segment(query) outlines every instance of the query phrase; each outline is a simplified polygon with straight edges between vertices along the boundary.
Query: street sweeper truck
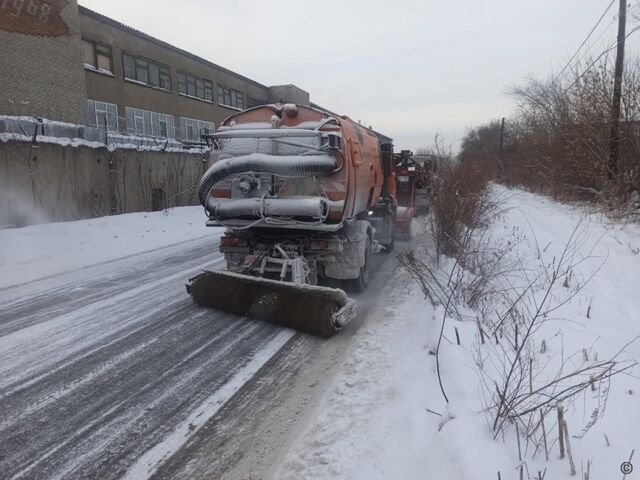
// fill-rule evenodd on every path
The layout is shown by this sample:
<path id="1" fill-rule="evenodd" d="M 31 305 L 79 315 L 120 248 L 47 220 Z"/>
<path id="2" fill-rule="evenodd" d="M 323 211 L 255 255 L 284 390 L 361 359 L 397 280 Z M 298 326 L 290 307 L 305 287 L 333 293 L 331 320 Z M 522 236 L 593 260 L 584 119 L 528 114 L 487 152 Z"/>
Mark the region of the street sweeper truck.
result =
<path id="1" fill-rule="evenodd" d="M 245 315 L 325 337 L 330 336 L 356 315 L 356 303 L 342 290 L 362 292 L 370 282 L 372 254 L 392 250 L 397 203 L 392 141 L 349 119 L 318 108 L 293 104 L 276 104 L 256 107 L 238 113 L 226 119 L 215 132 L 204 136 L 211 147 L 210 166 L 201 179 L 198 194 L 208 218 L 207 225 L 227 228 L 218 245 L 226 260 L 226 271 L 206 271 L 188 281 L 187 290 L 197 304 L 240 315 Z"/>

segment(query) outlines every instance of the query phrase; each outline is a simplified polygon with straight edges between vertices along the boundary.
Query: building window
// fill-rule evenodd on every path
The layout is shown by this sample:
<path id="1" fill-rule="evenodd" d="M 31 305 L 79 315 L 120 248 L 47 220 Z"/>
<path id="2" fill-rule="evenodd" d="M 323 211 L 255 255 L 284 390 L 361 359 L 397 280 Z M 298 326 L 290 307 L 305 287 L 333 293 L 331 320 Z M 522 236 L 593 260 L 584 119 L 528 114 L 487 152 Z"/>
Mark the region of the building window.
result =
<path id="1" fill-rule="evenodd" d="M 254 98 L 248 95 L 247 96 L 247 108 L 250 108 L 258 106 L 265 105 L 269 103 L 267 99 L 263 100 Z"/>
<path id="2" fill-rule="evenodd" d="M 117 105 L 105 102 L 96 101 L 92 100 L 88 100 L 87 105 L 87 122 L 88 126 L 104 129 L 111 132 L 118 132 L 118 118 Z"/>
<path id="3" fill-rule="evenodd" d="M 182 72 L 178 72 L 178 90 L 181 95 L 192 97 L 211 102 L 213 102 L 213 83 L 210 81 L 202 78 L 196 77 L 190 74 Z"/>
<path id="4" fill-rule="evenodd" d="M 218 104 L 223 106 L 235 108 L 240 109 L 244 109 L 244 95 L 240 91 L 232 89 L 227 88 L 222 86 L 218 86 Z"/>
<path id="5" fill-rule="evenodd" d="M 138 57 L 127 54 L 123 54 L 124 75 L 125 79 L 130 80 L 154 87 L 170 91 L 172 87 L 170 70 L 169 66 L 141 57 Z"/>
<path id="6" fill-rule="evenodd" d="M 82 41 L 84 50 L 84 66 L 87 68 L 104 72 L 112 73 L 113 69 L 111 47 L 83 39 Z"/>
<path id="7" fill-rule="evenodd" d="M 202 134 L 210 133 L 214 132 L 214 123 L 189 118 L 181 117 L 181 126 L 182 134 L 181 139 L 187 141 L 200 142 Z"/>
<path id="8" fill-rule="evenodd" d="M 130 107 L 126 107 L 127 127 L 128 134 L 154 137 L 167 138 L 175 138 L 174 116 Z"/>

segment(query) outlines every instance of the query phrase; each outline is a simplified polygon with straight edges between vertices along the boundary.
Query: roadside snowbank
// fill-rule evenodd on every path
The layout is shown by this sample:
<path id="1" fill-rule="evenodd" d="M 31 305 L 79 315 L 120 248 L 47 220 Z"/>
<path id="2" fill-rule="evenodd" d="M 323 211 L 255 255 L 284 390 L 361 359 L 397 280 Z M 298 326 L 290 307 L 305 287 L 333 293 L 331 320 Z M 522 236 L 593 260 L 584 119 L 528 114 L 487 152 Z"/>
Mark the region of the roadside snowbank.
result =
<path id="1" fill-rule="evenodd" d="M 212 229 L 205 226 L 206 219 L 200 206 L 174 208 L 160 212 L 143 212 L 68 222 L 44 224 L 15 229 L 0 230 L 0 288 L 16 285 L 68 271 L 163 247 L 182 242 L 207 236 L 214 238 L 216 233 L 220 235 L 223 229 Z"/>
<path id="2" fill-rule="evenodd" d="M 493 478 L 497 469 L 510 465 L 511 458 L 501 450 L 501 445 L 490 440 L 490 430 L 481 414 L 477 412 L 476 376 L 473 364 L 452 346 L 445 347 L 441 353 L 443 363 L 456 365 L 446 371 L 448 385 L 452 390 L 452 404 L 447 408 L 439 391 L 433 353 L 439 328 L 436 312 L 405 273 L 400 272 L 392 280 L 375 307 L 365 326 L 354 338 L 352 352 L 322 402 L 318 412 L 292 448 L 273 477 L 284 480 L 305 479 L 460 479 Z"/>
<path id="3" fill-rule="evenodd" d="M 507 426 L 505 435 L 493 440 L 493 431 L 483 408 L 478 370 L 478 351 L 489 365 L 495 354 L 490 345 L 480 345 L 476 321 L 458 321 L 447 317 L 440 354 L 442 380 L 451 403 L 446 404 L 439 389 L 434 353 L 443 313 L 442 305 L 434 309 L 406 273 L 398 272 L 383 294 L 364 328 L 354 338 L 352 351 L 313 418 L 294 444 L 273 477 L 287 479 L 461 479 L 496 478 L 499 470 L 503 479 L 518 478 L 519 456 L 514 426 Z M 563 205 L 526 192 L 494 187 L 493 194 L 503 199 L 505 212 L 498 216 L 488 231 L 494 243 L 509 242 L 515 234 L 520 240 L 518 252 L 533 261 L 551 264 L 561 256 L 562 249 L 577 225 L 585 226 L 574 256 L 578 263 L 566 287 L 558 284 L 553 294 L 561 298 L 564 290 L 585 282 L 595 270 L 597 275 L 573 297 L 534 335 L 537 348 L 545 339 L 546 351 L 540 358 L 538 382 L 543 382 L 547 370 L 554 376 L 560 367 L 570 372 L 583 363 L 583 354 L 591 361 L 609 359 L 624 348 L 619 360 L 640 359 L 640 340 L 626 345 L 640 333 L 640 226 L 615 224 L 596 214 L 586 215 L 580 208 Z M 589 389 L 566 406 L 565 417 L 570 428 L 572 452 L 579 476 L 591 459 L 590 478 L 619 478 L 621 463 L 627 460 L 633 448 L 640 452 L 640 382 L 637 369 L 614 377 L 595 394 Z M 543 453 L 521 439 L 524 476 L 532 479 L 546 469 L 546 479 L 570 478 L 568 459 L 559 459 L 556 424 L 551 416 L 545 421 L 549 440 L 549 462 Z M 609 391 L 607 404 L 602 403 L 603 391 Z M 458 330 L 462 345 L 457 345 L 454 328 Z M 460 306 L 471 319 L 475 312 Z M 592 425 L 593 409 L 600 418 Z"/>

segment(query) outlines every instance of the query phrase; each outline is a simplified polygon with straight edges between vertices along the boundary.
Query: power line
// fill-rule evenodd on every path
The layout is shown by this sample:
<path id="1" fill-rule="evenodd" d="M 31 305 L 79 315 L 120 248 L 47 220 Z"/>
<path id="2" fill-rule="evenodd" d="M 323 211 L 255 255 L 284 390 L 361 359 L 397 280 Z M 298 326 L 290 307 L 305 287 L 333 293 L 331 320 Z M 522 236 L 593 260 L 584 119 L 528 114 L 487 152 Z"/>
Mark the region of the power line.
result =
<path id="1" fill-rule="evenodd" d="M 595 58 L 589 66 L 568 86 L 566 90 L 571 89 L 595 64 L 605 55 L 611 51 L 617 48 L 617 47 L 620 42 L 616 41 L 613 45 L 608 48 Z M 639 30 L 640 30 L 640 26 L 637 26 L 628 33 L 624 38 L 624 40 L 628 39 L 632 34 Z"/>
<path id="2" fill-rule="evenodd" d="M 598 37 L 594 39 L 592 45 L 597 45 L 599 41 L 603 38 L 605 34 L 609 32 L 610 27 L 617 21 L 617 14 L 609 23 L 605 28 L 598 36 Z M 579 59 L 578 65 L 579 67 L 582 60 L 589 60 L 588 55 L 588 51 L 581 59 Z M 615 41 L 616 40 L 610 37 L 607 43 L 611 41 Z M 560 74 L 555 79 L 561 79 Z M 567 64 L 563 70 L 564 71 L 569 64 Z M 564 75 L 566 76 L 569 72 Z"/>
<path id="3" fill-rule="evenodd" d="M 616 14 L 602 32 L 598 35 L 598 37 L 594 39 L 592 45 L 597 45 L 599 41 L 603 38 L 605 34 L 609 32 L 610 27 L 618 20 Z M 590 52 L 587 52 L 583 58 L 583 59 L 588 60 L 587 54 Z M 609 38 L 608 42 L 607 43 L 611 41 L 615 41 L 615 38 Z M 636 4 L 636 6 L 640 5 L 640 4 Z"/>
<path id="4" fill-rule="evenodd" d="M 600 24 L 615 2 L 617 0 L 612 0 L 609 4 L 587 36 L 584 40 L 580 45 L 574 54 L 561 70 L 557 77 L 560 78 L 564 72 L 576 57 L 582 48 L 587 42 L 591 36 Z"/>
<path id="5" fill-rule="evenodd" d="M 616 14 L 605 28 L 595 40 L 594 40 L 592 45 L 596 45 L 609 30 L 609 29 L 618 19 L 618 15 Z M 640 1 L 629 8 L 627 13 L 631 12 L 634 9 L 640 7 Z M 610 41 L 616 41 L 615 38 L 615 34 L 614 34 Z M 613 49 L 614 47 L 610 48 Z"/>
<path id="6" fill-rule="evenodd" d="M 609 23 L 596 39 L 593 41 L 592 45 L 596 45 L 609 30 L 609 29 L 617 20 L 617 15 L 613 17 Z"/>

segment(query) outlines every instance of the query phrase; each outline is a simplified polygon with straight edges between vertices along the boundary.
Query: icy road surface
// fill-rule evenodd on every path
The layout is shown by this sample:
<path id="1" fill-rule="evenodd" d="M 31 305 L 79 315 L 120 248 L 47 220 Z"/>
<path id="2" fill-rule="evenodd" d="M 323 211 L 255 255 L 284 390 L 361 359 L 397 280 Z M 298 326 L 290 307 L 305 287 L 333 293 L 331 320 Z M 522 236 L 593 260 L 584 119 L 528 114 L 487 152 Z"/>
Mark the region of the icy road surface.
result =
<path id="1" fill-rule="evenodd" d="M 378 255 L 379 271 L 370 294 L 360 298 L 362 315 L 329 342 L 264 323 L 246 320 L 196 306 L 186 294 L 183 282 L 203 268 L 220 269 L 224 261 L 217 251 L 216 236 L 208 236 L 0 290 L 0 479 L 35 478 L 60 479 L 87 478 L 243 478 L 265 474 L 307 412 L 314 407 L 335 365 L 339 362 L 354 331 L 362 323 L 368 301 L 383 284 L 393 262 Z"/>

